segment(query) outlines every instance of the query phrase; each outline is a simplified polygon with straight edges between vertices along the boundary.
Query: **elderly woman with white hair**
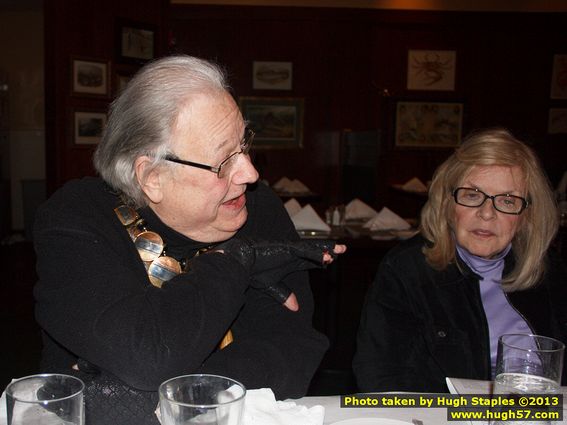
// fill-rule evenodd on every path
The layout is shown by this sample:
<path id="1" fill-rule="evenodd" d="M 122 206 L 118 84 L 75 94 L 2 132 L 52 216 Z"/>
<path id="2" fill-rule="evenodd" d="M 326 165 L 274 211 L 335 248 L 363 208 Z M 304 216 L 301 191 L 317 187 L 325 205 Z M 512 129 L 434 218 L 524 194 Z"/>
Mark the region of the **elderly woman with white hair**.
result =
<path id="1" fill-rule="evenodd" d="M 489 380 L 494 373 L 499 335 L 513 333 L 536 333 L 567 342 L 567 272 L 563 263 L 549 248 L 558 228 L 558 214 L 552 191 L 536 156 L 530 148 L 504 129 L 488 129 L 471 134 L 435 172 L 429 191 L 429 199 L 422 211 L 420 234 L 396 247 L 382 260 L 363 309 L 353 367 L 361 391 L 391 391 L 448 392 L 445 377 L 453 377 Z"/>
<path id="2" fill-rule="evenodd" d="M 108 124 L 93 160 L 100 176 L 69 182 L 49 199 L 38 213 L 34 234 L 39 281 L 35 289 L 37 319 L 43 331 L 42 371 L 72 374 L 86 381 L 86 424 L 158 424 L 155 413 L 159 383 L 175 376 L 193 373 L 209 373 L 227 376 L 242 382 L 248 388 L 271 387 L 278 398 L 303 396 L 328 344 L 325 337 L 311 327 L 313 303 L 306 270 L 326 265 L 347 248 L 330 241 L 300 241 L 280 199 L 264 185 L 255 183 L 259 176 L 248 155 L 253 137 L 230 94 L 222 72 L 210 62 L 187 56 L 172 56 L 148 64 L 134 77 L 120 97 L 112 104 Z"/>

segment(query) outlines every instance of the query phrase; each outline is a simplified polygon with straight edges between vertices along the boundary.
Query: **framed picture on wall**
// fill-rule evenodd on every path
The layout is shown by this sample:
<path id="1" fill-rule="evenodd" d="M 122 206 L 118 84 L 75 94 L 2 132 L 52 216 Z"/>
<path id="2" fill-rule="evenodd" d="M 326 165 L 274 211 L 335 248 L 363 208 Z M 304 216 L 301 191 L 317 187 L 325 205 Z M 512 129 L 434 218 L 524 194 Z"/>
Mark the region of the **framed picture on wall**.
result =
<path id="1" fill-rule="evenodd" d="M 292 90 L 292 62 L 267 62 L 253 61 L 253 89 L 258 90 L 262 89 L 267 90 Z"/>
<path id="2" fill-rule="evenodd" d="M 106 113 L 101 112 L 74 111 L 74 123 L 73 140 L 76 145 L 91 145 L 98 144 L 102 137 L 103 130 L 106 124 L 107 118 Z"/>
<path id="3" fill-rule="evenodd" d="M 72 74 L 73 78 L 72 87 L 72 92 L 76 95 L 105 97 L 109 95 L 109 81 L 110 65 L 108 61 L 90 59 L 72 58 Z"/>
<path id="4" fill-rule="evenodd" d="M 121 20 L 118 21 L 118 60 L 128 62 L 143 63 L 152 59 L 155 57 L 156 36 L 156 32 L 155 28 L 149 25 Z"/>
<path id="5" fill-rule="evenodd" d="M 567 54 L 563 55 L 554 55 L 551 88 L 551 99 L 567 99 Z"/>
<path id="6" fill-rule="evenodd" d="M 567 134 L 567 108 L 552 108 L 549 110 L 548 133 L 551 134 Z"/>
<path id="7" fill-rule="evenodd" d="M 302 147 L 303 141 L 303 132 L 304 98 L 250 97 L 240 97 L 239 103 L 242 114 L 256 134 L 254 141 L 253 148 L 297 148 Z"/>
<path id="8" fill-rule="evenodd" d="M 446 50 L 409 50 L 408 55 L 407 78 L 407 90 L 422 90 L 453 91 L 455 87 L 456 51 Z"/>
<path id="9" fill-rule="evenodd" d="M 454 147 L 460 143 L 462 132 L 463 110 L 463 103 L 451 102 L 435 102 L 401 101 L 396 104 L 395 139 L 396 147 L 417 147 L 421 148 L 444 147 Z"/>

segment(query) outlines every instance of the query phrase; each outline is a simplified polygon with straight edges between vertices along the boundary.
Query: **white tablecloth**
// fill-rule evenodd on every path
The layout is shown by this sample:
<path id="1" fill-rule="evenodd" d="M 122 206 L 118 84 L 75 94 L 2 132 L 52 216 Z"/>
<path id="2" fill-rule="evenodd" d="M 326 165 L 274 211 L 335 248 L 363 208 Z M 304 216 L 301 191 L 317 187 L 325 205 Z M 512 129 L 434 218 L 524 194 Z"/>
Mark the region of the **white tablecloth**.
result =
<path id="1" fill-rule="evenodd" d="M 422 421 L 424 425 L 457 425 L 457 422 L 447 422 L 446 417 L 446 409 L 438 408 L 424 409 L 426 408 L 340 408 L 340 396 L 327 396 L 325 397 L 305 397 L 294 401 L 299 405 L 303 405 L 310 407 L 317 405 L 322 405 L 325 409 L 325 414 L 324 425 L 329 425 L 335 422 L 347 419 L 362 418 L 383 418 L 394 419 L 407 422 L 411 424 L 412 419 L 418 419 Z M 6 403 L 4 393 L 0 401 L 0 425 L 6 425 Z M 381 425 L 378 421 L 375 425 Z"/>

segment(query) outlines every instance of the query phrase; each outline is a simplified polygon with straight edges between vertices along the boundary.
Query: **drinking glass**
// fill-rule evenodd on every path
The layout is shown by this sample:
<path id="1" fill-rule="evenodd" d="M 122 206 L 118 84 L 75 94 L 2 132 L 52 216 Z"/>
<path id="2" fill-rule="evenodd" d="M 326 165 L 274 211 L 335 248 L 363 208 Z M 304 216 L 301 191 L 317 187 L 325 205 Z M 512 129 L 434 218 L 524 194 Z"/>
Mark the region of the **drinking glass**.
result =
<path id="1" fill-rule="evenodd" d="M 14 381 L 6 387 L 7 425 L 84 425 L 84 410 L 83 397 L 84 383 L 79 379 L 68 375 L 58 374 L 42 374 L 24 377 Z"/>
<path id="2" fill-rule="evenodd" d="M 497 357 L 496 374 L 493 391 L 495 395 L 504 394 L 550 394 L 557 393 L 560 386 L 563 364 L 563 353 L 565 347 L 563 343 L 555 339 L 543 336 L 526 334 L 506 334 L 499 338 Z M 514 423 L 543 425 L 550 422 L 540 421 L 536 422 L 530 421 L 519 421 Z M 493 424 L 506 423 L 493 420 Z"/>
<path id="3" fill-rule="evenodd" d="M 216 375 L 196 374 L 176 377 L 162 383 L 159 388 L 160 407 L 161 421 L 162 425 L 191 425 L 196 424 L 205 425 L 240 425 L 246 391 L 245 387 L 240 383 L 232 379 Z"/>

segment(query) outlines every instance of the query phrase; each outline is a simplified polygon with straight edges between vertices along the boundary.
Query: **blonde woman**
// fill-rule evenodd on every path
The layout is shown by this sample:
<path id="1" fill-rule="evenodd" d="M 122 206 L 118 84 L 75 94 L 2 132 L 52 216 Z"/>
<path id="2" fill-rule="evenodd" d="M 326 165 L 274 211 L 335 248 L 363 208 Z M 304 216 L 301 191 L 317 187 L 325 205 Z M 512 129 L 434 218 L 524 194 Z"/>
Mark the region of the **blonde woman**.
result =
<path id="1" fill-rule="evenodd" d="M 536 156 L 530 148 L 504 129 L 490 129 L 473 133 L 436 171 L 429 192 L 429 198 L 421 213 L 421 234 L 398 246 L 383 259 L 368 295 L 362 315 L 353 367 L 361 391 L 403 390 L 408 391 L 446 392 L 445 376 L 489 380 L 494 372 L 498 337 L 505 333 L 536 333 L 567 341 L 567 271 L 561 261 L 548 251 L 558 228 L 558 215 L 552 191 Z"/>

